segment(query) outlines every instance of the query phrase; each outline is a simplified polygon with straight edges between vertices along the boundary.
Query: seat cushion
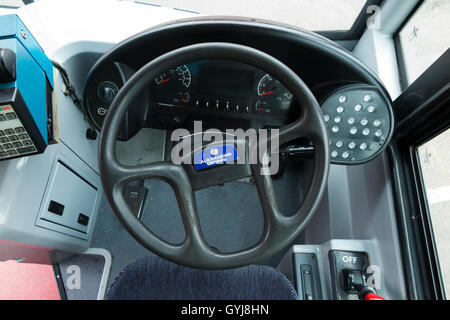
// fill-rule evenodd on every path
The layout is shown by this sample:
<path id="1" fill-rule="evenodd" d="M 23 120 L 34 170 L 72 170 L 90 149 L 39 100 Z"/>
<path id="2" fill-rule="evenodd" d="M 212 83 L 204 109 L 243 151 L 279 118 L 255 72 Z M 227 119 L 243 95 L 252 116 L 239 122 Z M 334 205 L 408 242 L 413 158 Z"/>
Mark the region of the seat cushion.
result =
<path id="1" fill-rule="evenodd" d="M 296 293 L 293 287 L 286 277 L 276 270 L 266 266 L 254 265 L 228 270 L 202 270 L 192 269 L 169 262 L 154 255 L 150 255 L 135 262 L 126 267 L 112 284 L 106 298 L 112 300 L 178 300 L 182 299 L 193 300 L 213 300 L 217 299 L 224 300 L 291 300 L 296 299 Z"/>

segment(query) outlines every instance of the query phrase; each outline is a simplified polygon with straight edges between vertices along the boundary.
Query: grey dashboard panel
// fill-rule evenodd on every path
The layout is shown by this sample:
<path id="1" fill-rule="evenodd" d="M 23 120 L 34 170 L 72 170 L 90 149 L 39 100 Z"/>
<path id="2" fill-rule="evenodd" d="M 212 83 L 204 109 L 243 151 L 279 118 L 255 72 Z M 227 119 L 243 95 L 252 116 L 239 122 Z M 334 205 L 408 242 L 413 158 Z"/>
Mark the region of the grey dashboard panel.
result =
<path id="1" fill-rule="evenodd" d="M 49 146 L 43 154 L 35 156 L 11 160 L 0 163 L 0 170 L 2 177 L 0 181 L 0 238 L 16 248 L 33 246 L 45 256 L 49 251 L 58 250 L 73 252 L 84 252 L 88 247 L 95 225 L 99 197 L 101 196 L 101 188 L 98 175 L 68 148 L 62 142 Z M 44 198 L 48 189 L 52 187 L 50 179 L 53 168 L 61 160 L 79 176 L 88 181 L 97 189 L 94 207 L 91 214 L 85 236 L 76 236 L 81 232 L 75 233 L 67 232 L 67 228 L 53 224 L 43 225 L 36 225 L 40 209 L 45 203 Z M 16 259 L 14 251 L 20 251 L 5 247 L 0 247 L 0 260 Z M 76 193 L 76 190 L 72 190 L 68 184 L 59 192 Z"/>
<path id="2" fill-rule="evenodd" d="M 70 97 L 64 95 L 63 91 L 66 89 L 63 84 L 59 72 L 55 71 L 55 83 L 54 98 L 58 106 L 58 116 L 59 138 L 64 144 L 86 162 L 96 173 L 98 169 L 97 159 L 98 139 L 94 140 L 90 140 L 86 138 L 86 131 L 90 126 L 88 121 L 84 119 L 83 111 L 76 107 Z M 111 44 L 99 42 L 90 42 L 81 41 L 71 43 L 58 49 L 55 53 L 53 59 L 62 64 L 69 74 L 70 80 L 74 86 L 78 97 L 81 97 L 83 85 L 85 79 L 91 67 L 100 56 L 112 46 Z"/>
<path id="3" fill-rule="evenodd" d="M 291 282 L 294 278 L 292 260 L 292 256 L 297 253 L 309 253 L 313 254 L 317 257 L 322 295 L 323 300 L 334 299 L 329 257 L 329 252 L 333 250 L 356 252 L 363 252 L 368 254 L 370 261 L 370 266 L 375 279 L 374 283 L 378 293 L 385 298 L 389 300 L 393 300 L 406 299 L 406 292 L 401 280 L 403 277 L 397 278 L 396 269 L 392 270 L 385 267 L 388 263 L 380 250 L 376 240 L 366 240 L 356 239 L 352 240 L 338 239 L 334 239 L 321 245 L 295 245 L 289 250 L 280 263 L 278 269 L 287 276 Z M 397 287 L 392 286 L 393 283 L 398 284 Z"/>
<path id="4" fill-rule="evenodd" d="M 331 166 L 327 190 L 316 213 L 305 230 L 305 245 L 294 246 L 283 259 L 279 269 L 289 275 L 292 271 L 288 270 L 292 267 L 290 255 L 294 252 L 313 252 L 317 254 L 321 262 L 319 266 L 324 290 L 330 294 L 330 271 L 328 259 L 328 250 L 360 251 L 369 253 L 369 258 L 372 264 L 380 267 L 381 276 L 382 295 L 390 299 L 407 299 L 406 290 L 403 272 L 403 266 L 398 236 L 389 165 L 388 156 L 384 151 L 379 157 L 366 164 L 355 166 Z"/>
<path id="5" fill-rule="evenodd" d="M 88 240 L 93 226 L 93 221 L 100 202 L 101 190 L 95 175 L 84 165 L 80 163 L 76 164 L 71 161 L 66 157 L 58 153 L 52 167 L 52 172 L 49 179 L 36 222 L 36 225 L 50 230 Z"/>

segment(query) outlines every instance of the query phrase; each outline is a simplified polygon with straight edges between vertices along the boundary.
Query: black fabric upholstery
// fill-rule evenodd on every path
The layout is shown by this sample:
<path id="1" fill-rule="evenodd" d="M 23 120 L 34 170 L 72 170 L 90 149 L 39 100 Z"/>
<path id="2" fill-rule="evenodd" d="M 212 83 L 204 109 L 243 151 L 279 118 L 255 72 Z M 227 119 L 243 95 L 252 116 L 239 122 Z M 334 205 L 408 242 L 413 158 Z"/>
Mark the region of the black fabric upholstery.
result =
<path id="1" fill-rule="evenodd" d="M 202 299 L 209 300 L 292 300 L 296 298 L 296 293 L 293 287 L 286 277 L 276 270 L 270 267 L 255 265 L 234 269 L 224 270 L 200 270 L 187 268 L 164 260 L 152 254 L 135 262 L 125 268 L 113 283 L 107 295 L 107 299 L 114 300 L 177 300 L 181 299 L 194 300 Z"/>

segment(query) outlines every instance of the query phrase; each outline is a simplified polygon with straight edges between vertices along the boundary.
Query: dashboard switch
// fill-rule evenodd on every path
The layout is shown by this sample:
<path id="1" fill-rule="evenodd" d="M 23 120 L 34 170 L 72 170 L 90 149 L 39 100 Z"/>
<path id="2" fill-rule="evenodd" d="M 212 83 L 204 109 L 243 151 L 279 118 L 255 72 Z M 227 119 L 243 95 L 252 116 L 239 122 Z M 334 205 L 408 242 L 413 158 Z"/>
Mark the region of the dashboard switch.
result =
<path id="1" fill-rule="evenodd" d="M 87 226 L 89 222 L 89 217 L 81 213 L 80 212 L 78 219 L 78 223 L 84 226 Z"/>
<path id="2" fill-rule="evenodd" d="M 102 95 L 103 99 L 107 100 L 108 101 L 112 101 L 114 98 L 115 94 L 114 90 L 110 87 L 107 87 L 103 88 L 103 93 Z"/>
<path id="3" fill-rule="evenodd" d="M 55 201 L 51 200 L 49 204 L 48 211 L 52 213 L 57 215 L 62 216 L 65 208 L 65 206 L 60 203 L 59 203 Z"/>
<path id="4" fill-rule="evenodd" d="M 113 101 L 119 90 L 117 86 L 112 82 L 108 81 L 103 81 L 99 86 L 97 90 L 97 91 L 99 98 L 105 102 L 109 103 Z"/>
<path id="5" fill-rule="evenodd" d="M 368 265 L 370 265 L 368 253 L 362 252 L 344 251 L 336 250 L 329 251 L 329 258 L 331 273 L 331 279 L 334 299 L 343 300 L 359 300 L 358 291 L 364 284 L 363 275 Z"/>
<path id="6" fill-rule="evenodd" d="M 322 298 L 320 275 L 318 267 L 317 258 L 315 254 L 309 253 L 294 253 L 292 259 L 293 257 L 293 274 L 294 282 L 298 295 L 298 300 L 321 300 Z"/>

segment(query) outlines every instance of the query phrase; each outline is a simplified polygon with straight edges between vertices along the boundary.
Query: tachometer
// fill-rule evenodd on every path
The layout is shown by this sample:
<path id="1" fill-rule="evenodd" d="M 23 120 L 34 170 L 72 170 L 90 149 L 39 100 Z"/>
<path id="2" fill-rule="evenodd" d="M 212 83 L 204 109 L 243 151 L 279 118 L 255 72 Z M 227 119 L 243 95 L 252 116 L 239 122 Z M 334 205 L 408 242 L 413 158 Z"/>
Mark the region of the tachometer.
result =
<path id="1" fill-rule="evenodd" d="M 189 89 L 192 79 L 189 68 L 185 65 L 181 65 L 173 69 L 169 70 L 154 79 L 155 84 L 153 96 L 157 104 L 167 106 L 172 106 L 180 104 L 188 104 L 190 100 L 190 94 Z"/>
<path id="2" fill-rule="evenodd" d="M 258 83 L 257 88 L 257 94 L 262 97 L 273 93 L 276 89 L 275 84 L 276 86 L 275 80 L 268 74 L 267 74 L 262 77 Z"/>
<path id="3" fill-rule="evenodd" d="M 190 71 L 186 65 L 182 65 L 176 68 L 176 72 L 178 77 L 178 80 L 188 89 L 191 83 L 191 75 Z"/>
<path id="4" fill-rule="evenodd" d="M 189 88 L 189 87 L 191 83 L 191 74 L 187 66 L 185 65 L 181 65 L 174 69 L 172 69 L 165 73 L 160 75 L 156 78 L 155 79 L 155 83 L 159 86 L 167 83 L 167 85 L 173 85 L 173 83 L 176 83 L 176 85 L 186 87 L 184 88 Z"/>

